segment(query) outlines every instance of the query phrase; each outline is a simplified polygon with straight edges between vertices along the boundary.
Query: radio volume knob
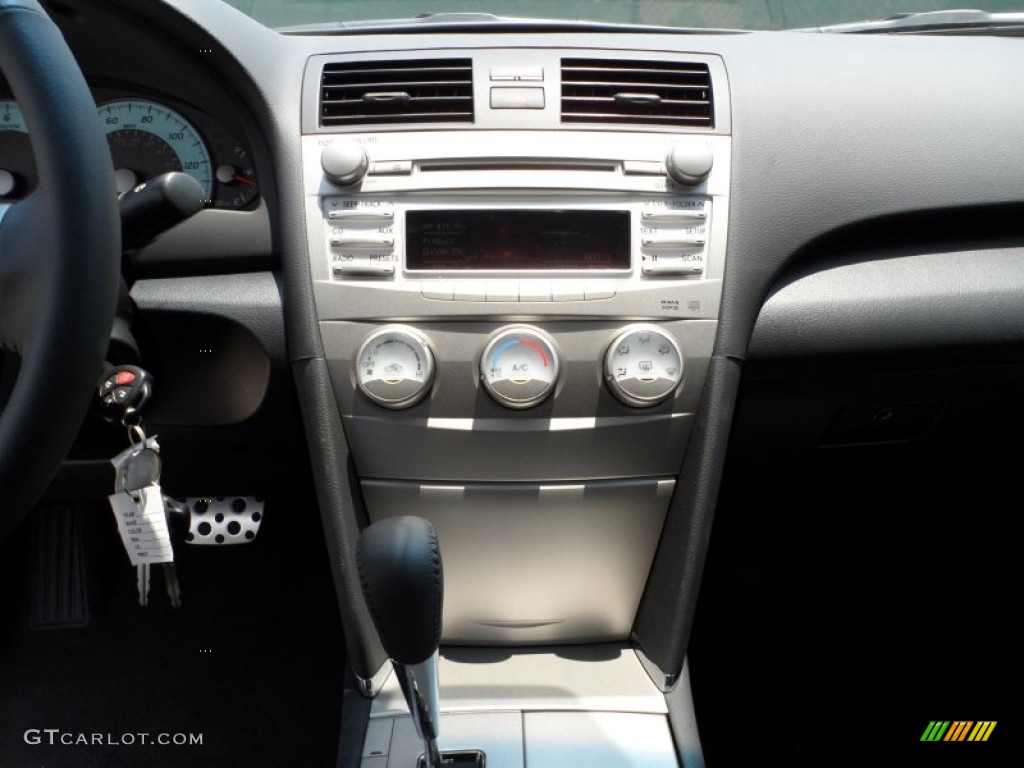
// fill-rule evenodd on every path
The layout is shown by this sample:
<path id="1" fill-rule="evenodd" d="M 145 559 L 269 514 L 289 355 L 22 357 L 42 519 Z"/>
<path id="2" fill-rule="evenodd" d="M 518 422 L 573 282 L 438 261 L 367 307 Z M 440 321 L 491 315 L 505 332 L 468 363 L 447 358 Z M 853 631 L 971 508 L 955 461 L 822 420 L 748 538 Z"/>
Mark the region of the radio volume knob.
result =
<path id="1" fill-rule="evenodd" d="M 340 186 L 351 186 L 362 180 L 368 172 L 369 166 L 369 157 L 361 145 L 353 141 L 347 140 L 341 140 L 333 143 L 323 149 L 321 155 L 321 166 L 326 177 L 332 182 Z"/>
<path id="2" fill-rule="evenodd" d="M 669 176 L 678 183 L 689 186 L 696 186 L 705 180 L 712 170 L 714 158 L 711 148 L 708 144 L 701 142 L 696 143 L 680 142 L 671 149 L 666 158 L 666 169 Z"/>

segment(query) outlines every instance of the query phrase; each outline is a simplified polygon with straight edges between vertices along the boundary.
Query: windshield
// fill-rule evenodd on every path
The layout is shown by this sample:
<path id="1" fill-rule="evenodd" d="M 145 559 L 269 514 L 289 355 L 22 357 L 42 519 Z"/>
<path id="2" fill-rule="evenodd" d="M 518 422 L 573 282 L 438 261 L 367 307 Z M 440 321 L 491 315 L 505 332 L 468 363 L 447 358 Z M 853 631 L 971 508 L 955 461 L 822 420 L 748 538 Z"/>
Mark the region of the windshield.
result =
<path id="1" fill-rule="evenodd" d="M 280 28 L 389 19 L 408 19 L 427 14 L 452 13 L 486 13 L 509 18 L 550 19 L 676 27 L 759 30 L 803 28 L 887 17 L 897 14 L 972 7 L 994 12 L 1024 10 L 1024 0 L 986 0 L 982 3 L 933 0 L 225 0 L 230 4 L 269 27 Z"/>

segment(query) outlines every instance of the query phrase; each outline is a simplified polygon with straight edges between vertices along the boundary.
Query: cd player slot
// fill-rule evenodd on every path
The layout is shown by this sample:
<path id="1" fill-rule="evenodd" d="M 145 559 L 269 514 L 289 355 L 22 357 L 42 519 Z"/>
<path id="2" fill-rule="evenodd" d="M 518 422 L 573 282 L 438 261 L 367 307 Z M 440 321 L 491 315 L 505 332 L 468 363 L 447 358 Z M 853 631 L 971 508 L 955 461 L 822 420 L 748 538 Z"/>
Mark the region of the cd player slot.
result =
<path id="1" fill-rule="evenodd" d="M 511 158 L 505 159 L 485 158 L 483 159 L 463 159 L 429 160 L 421 161 L 416 165 L 421 173 L 434 172 L 467 171 L 505 171 L 509 170 L 534 171 L 588 171 L 614 173 L 621 167 L 621 163 L 613 161 L 589 160 L 573 160 L 562 158 L 543 159 L 539 158 Z"/>

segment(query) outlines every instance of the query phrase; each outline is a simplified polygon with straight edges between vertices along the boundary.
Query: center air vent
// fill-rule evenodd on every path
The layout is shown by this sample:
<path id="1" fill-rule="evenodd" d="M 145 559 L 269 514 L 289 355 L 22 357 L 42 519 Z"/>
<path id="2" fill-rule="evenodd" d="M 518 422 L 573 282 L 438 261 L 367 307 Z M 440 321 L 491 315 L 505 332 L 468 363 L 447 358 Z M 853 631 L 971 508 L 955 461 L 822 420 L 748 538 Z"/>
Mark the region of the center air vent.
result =
<path id="1" fill-rule="evenodd" d="M 368 124 L 401 124 L 426 122 L 473 123 L 472 61 L 468 59 L 433 59 L 429 60 L 411 60 L 329 63 L 324 66 L 321 82 L 320 118 L 322 126 L 342 126 Z"/>
<path id="2" fill-rule="evenodd" d="M 618 123 L 699 127 L 714 127 L 712 88 L 708 65 L 699 63 L 602 59 L 562 59 L 562 121 L 566 123 Z"/>

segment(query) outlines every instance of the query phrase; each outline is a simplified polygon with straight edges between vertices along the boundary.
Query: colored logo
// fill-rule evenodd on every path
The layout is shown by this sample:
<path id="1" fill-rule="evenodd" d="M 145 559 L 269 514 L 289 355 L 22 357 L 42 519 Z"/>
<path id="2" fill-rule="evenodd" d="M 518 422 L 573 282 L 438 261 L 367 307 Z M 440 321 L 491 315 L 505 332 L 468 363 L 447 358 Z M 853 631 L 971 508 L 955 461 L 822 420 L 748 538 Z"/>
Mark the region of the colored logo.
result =
<path id="1" fill-rule="evenodd" d="M 919 741 L 938 742 L 936 741 L 959 742 L 967 741 L 974 742 L 988 741 L 997 723 L 996 721 L 930 721 Z"/>

